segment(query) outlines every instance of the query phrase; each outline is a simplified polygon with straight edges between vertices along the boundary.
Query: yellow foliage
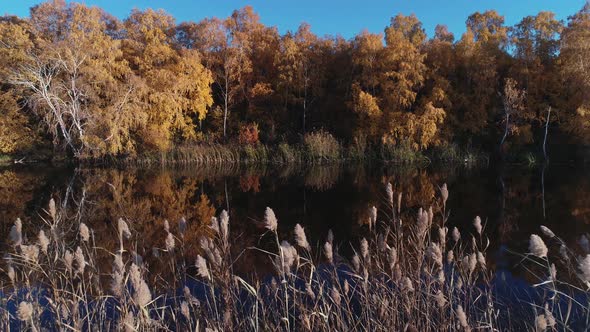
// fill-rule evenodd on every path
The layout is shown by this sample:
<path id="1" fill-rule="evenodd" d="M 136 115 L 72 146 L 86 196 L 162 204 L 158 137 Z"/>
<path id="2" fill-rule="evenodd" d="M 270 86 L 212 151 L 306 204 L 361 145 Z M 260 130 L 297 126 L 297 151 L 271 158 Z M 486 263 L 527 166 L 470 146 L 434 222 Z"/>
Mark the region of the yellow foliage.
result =
<path id="1" fill-rule="evenodd" d="M 367 115 L 370 118 L 375 118 L 381 115 L 381 111 L 378 104 L 377 98 L 376 98 L 370 94 L 359 89 L 357 94 L 353 95 L 354 104 L 354 108 L 355 112 Z"/>
<path id="2" fill-rule="evenodd" d="M 4 93 L 0 93 L 0 153 L 5 154 L 11 154 L 21 152 L 29 147 L 34 141 L 35 136 L 33 132 L 29 127 L 27 117 L 22 114 L 10 92 Z"/>
<path id="3" fill-rule="evenodd" d="M 432 103 L 428 102 L 421 111 L 420 115 L 413 113 L 396 113 L 391 120 L 390 131 L 385 134 L 382 139 L 385 144 L 392 144 L 396 145 L 404 143 L 409 143 L 413 149 L 418 150 L 427 148 L 433 145 L 437 145 L 440 143 L 437 138 L 438 129 L 440 124 L 442 124 L 446 116 L 445 111 L 441 108 L 434 107 Z"/>
<path id="4" fill-rule="evenodd" d="M 135 64 L 138 69 L 137 74 L 143 78 L 145 82 L 143 89 L 139 91 L 140 97 L 147 113 L 147 125 L 143 139 L 147 146 L 163 151 L 168 149 L 173 138 L 178 137 L 184 139 L 196 137 L 195 128 L 192 118 L 202 121 L 206 116 L 208 109 L 213 103 L 210 87 L 213 81 L 211 72 L 202 65 L 199 53 L 194 50 L 185 50 L 177 51 L 172 46 L 171 29 L 175 27 L 173 18 L 164 12 L 149 10 L 143 12 L 135 10 L 125 22 L 128 32 L 129 39 L 125 40 L 124 52 L 130 63 Z"/>

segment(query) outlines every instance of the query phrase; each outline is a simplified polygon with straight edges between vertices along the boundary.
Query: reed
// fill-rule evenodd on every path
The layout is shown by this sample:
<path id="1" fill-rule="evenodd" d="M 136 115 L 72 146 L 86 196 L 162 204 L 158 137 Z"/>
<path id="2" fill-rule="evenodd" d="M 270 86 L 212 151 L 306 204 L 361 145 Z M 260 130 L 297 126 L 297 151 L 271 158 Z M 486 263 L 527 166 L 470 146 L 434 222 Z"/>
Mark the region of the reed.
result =
<path id="1" fill-rule="evenodd" d="M 163 248 L 154 248 L 152 255 L 169 263 L 166 276 L 150 270 L 149 262 L 137 253 L 138 239 L 132 222 L 122 218 L 113 224 L 113 233 L 118 235 L 118 250 L 110 251 L 94 243 L 94 232 L 84 222 L 73 228 L 64 214 L 52 200 L 43 219 L 45 226 L 32 237 L 24 235 L 22 221 L 17 219 L 10 233 L 11 252 L 6 256 L 4 270 L 8 278 L 2 284 L 3 299 L 0 303 L 0 329 L 5 330 L 104 330 L 149 331 L 163 330 L 228 331 L 294 330 L 309 331 L 384 331 L 555 330 L 587 330 L 590 319 L 590 253 L 580 255 L 544 225 L 541 229 L 542 236 L 531 234 L 528 253 L 520 254 L 523 266 L 531 271 L 536 283 L 531 287 L 535 292 L 527 304 L 517 303 L 507 304 L 493 285 L 498 277 L 488 262 L 488 240 L 480 217 L 475 217 L 473 230 L 448 229 L 449 215 L 445 208 L 450 189 L 441 185 L 440 195 L 431 206 L 421 209 L 415 218 L 407 218 L 410 211 L 403 211 L 392 185 L 383 188 L 384 199 L 370 208 L 368 222 L 357 245 L 352 245 L 352 255 L 341 255 L 349 244 L 336 242 L 332 233 L 314 245 L 303 227 L 298 224 L 291 230 L 284 229 L 272 208 L 266 208 L 260 224 L 259 245 L 254 247 L 235 247 L 235 240 L 242 234 L 233 234 L 230 214 L 224 211 L 209 221 L 204 234 L 198 241 L 199 251 L 193 258 L 188 254 L 187 221 L 182 218 L 177 224 L 164 221 L 161 233 Z M 263 274 L 238 274 L 234 268 L 247 251 L 257 252 L 272 264 L 273 271 Z M 98 263 L 102 254 L 113 263 L 105 267 Z"/>

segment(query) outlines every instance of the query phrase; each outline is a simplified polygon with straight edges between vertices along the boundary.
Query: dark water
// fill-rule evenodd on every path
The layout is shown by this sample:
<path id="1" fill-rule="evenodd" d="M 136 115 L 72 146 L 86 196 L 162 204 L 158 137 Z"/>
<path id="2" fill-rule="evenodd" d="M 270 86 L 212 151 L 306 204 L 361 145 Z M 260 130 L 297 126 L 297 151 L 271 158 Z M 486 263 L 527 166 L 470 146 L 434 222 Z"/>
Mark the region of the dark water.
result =
<path id="1" fill-rule="evenodd" d="M 530 168 L 522 167 L 487 168 L 445 167 L 411 168 L 394 165 L 358 165 L 352 166 L 330 165 L 305 167 L 273 166 L 250 168 L 242 166 L 132 169 L 96 168 L 54 168 L 40 165 L 15 167 L 0 169 L 0 237 L 7 240 L 10 227 L 18 216 L 22 219 L 25 233 L 33 238 L 42 225 L 48 200 L 53 197 L 63 209 L 64 219 L 73 224 L 82 219 L 94 232 L 98 246 L 113 249 L 117 247 L 116 220 L 120 217 L 126 218 L 137 237 L 136 249 L 141 254 L 148 255 L 152 247 L 164 247 L 163 219 L 168 219 L 174 228 L 180 217 L 186 218 L 189 226 L 185 241 L 198 246 L 198 238 L 204 234 L 211 217 L 224 209 L 229 210 L 234 247 L 243 248 L 257 245 L 265 207 L 272 207 L 279 220 L 281 234 L 286 238 L 291 238 L 291 231 L 296 223 L 303 224 L 312 243 L 322 243 L 329 229 L 333 230 L 336 239 L 344 247 L 359 240 L 371 206 L 385 209 L 385 183 L 392 182 L 395 192 L 403 192 L 402 207 L 408 220 L 418 208 L 430 206 L 438 194 L 438 187 L 446 182 L 449 188 L 450 226 L 458 226 L 463 234 L 473 233 L 472 220 L 478 214 L 486 223 L 485 233 L 491 240 L 493 266 L 511 271 L 518 258 L 502 252 L 501 247 L 525 253 L 530 233 L 539 233 L 539 225 L 546 225 L 570 244 L 576 243 L 581 235 L 590 231 L 590 179 L 585 168 L 557 165 Z M 237 269 L 246 272 L 268 269 L 268 261 L 252 255 L 238 261 Z M 110 257 L 104 264 L 111 264 Z M 380 212 L 380 219 L 386 216 Z"/>

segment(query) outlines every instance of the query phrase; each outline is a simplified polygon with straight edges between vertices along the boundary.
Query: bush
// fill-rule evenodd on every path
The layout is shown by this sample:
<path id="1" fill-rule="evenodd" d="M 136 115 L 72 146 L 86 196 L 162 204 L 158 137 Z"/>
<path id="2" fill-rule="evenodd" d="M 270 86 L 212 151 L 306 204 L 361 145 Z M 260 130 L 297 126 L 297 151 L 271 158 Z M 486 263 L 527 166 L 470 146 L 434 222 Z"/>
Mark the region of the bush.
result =
<path id="1" fill-rule="evenodd" d="M 381 158 L 386 161 L 392 161 L 400 163 L 408 164 L 417 163 L 428 163 L 429 161 L 427 157 L 423 155 L 423 153 L 412 148 L 409 142 L 406 142 L 398 144 L 384 143 L 381 147 Z"/>
<path id="2" fill-rule="evenodd" d="M 307 155 L 310 161 L 331 161 L 340 159 L 341 155 L 341 144 L 329 133 L 324 130 L 306 134 L 304 138 L 304 144 Z"/>
<path id="3" fill-rule="evenodd" d="M 433 155 L 439 160 L 445 162 L 458 162 L 463 161 L 462 151 L 457 144 L 454 143 L 446 145 L 436 147 L 432 149 Z"/>
<path id="4" fill-rule="evenodd" d="M 280 143 L 277 149 L 277 153 L 274 158 L 274 161 L 280 163 L 292 163 L 296 162 L 299 158 L 297 150 L 288 144 L 286 143 Z"/>
<path id="5" fill-rule="evenodd" d="M 362 136 L 357 136 L 350 145 L 348 149 L 348 158 L 355 160 L 364 160 L 369 159 L 374 155 L 372 154 L 369 157 L 368 153 L 373 152 L 368 149 L 366 137 Z"/>
<path id="6" fill-rule="evenodd" d="M 268 151 L 267 147 L 263 145 L 247 145 L 243 148 L 244 156 L 243 161 L 250 163 L 259 162 L 266 162 L 269 160 Z"/>

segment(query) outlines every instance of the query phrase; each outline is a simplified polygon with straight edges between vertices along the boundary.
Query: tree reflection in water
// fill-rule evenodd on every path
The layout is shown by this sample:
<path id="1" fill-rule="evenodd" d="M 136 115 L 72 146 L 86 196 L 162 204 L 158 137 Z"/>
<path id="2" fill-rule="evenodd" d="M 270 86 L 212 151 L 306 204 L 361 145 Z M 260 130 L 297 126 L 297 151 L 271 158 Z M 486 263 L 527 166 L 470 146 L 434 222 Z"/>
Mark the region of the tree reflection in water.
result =
<path id="1" fill-rule="evenodd" d="M 453 216 L 450 223 L 473 233 L 471 223 L 475 215 L 481 215 L 494 249 L 507 243 L 515 250 L 525 252 L 529 234 L 536 232 L 541 223 L 560 233 L 567 242 L 575 243 L 590 229 L 590 179 L 584 175 L 584 169 L 569 169 L 547 166 L 544 170 L 516 168 L 494 169 L 436 168 L 418 169 L 392 165 L 372 166 L 366 165 L 346 166 L 332 164 L 307 167 L 245 167 L 238 165 L 193 168 L 135 169 L 95 168 L 83 169 L 39 167 L 14 167 L 0 170 L 0 212 L 2 237 L 7 238 L 10 227 L 18 216 L 23 220 L 25 234 L 32 238 L 38 227 L 48 198 L 54 198 L 72 224 L 73 230 L 77 222 L 84 221 L 92 230 L 97 246 L 111 252 L 117 250 L 116 219 L 124 217 L 139 240 L 135 250 L 156 271 L 166 271 L 164 220 L 168 220 L 173 233 L 178 234 L 179 220 L 186 219 L 186 229 L 182 239 L 186 257 L 194 257 L 200 253 L 199 238 L 209 235 L 210 218 L 229 207 L 236 250 L 260 245 L 259 225 L 265 206 L 271 206 L 281 218 L 279 227 L 290 231 L 297 222 L 305 227 L 312 245 L 322 241 L 330 228 L 342 242 L 357 240 L 369 218 L 371 206 L 383 206 L 386 201 L 384 186 L 390 182 L 396 198 L 402 193 L 402 220 L 412 220 L 419 207 L 426 207 L 432 204 L 441 184 L 447 182 L 451 192 L 447 208 Z M 257 271 L 263 273 L 269 268 L 268 260 L 247 250 L 235 267 L 246 272 Z M 497 255 L 496 260 L 503 266 L 512 266 L 507 255 Z M 105 254 L 98 263 L 109 267 L 113 258 Z M 390 218 L 387 210 L 379 209 L 378 219 Z M 346 252 L 350 246 L 342 245 L 342 251 Z M 434 205 L 435 214 L 441 207 Z"/>

